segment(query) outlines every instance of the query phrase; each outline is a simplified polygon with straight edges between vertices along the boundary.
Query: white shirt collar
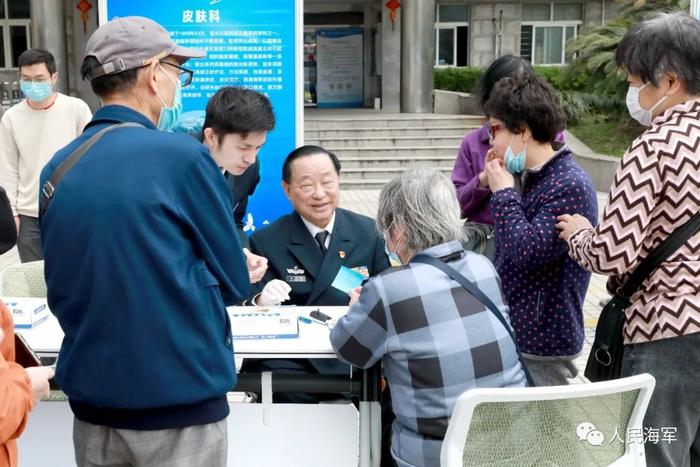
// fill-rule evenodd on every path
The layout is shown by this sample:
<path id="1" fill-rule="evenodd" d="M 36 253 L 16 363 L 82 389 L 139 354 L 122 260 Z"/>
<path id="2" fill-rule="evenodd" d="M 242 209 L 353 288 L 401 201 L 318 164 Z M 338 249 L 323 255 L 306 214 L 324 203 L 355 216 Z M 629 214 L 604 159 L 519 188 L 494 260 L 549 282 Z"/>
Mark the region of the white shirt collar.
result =
<path id="1" fill-rule="evenodd" d="M 323 230 L 310 222 L 300 215 L 301 218 L 307 229 L 314 239 L 317 233 L 324 230 L 329 233 L 326 240 L 326 248 L 330 243 L 330 238 L 332 234 L 334 226 L 336 212 L 335 214 L 335 210 L 327 226 Z"/>

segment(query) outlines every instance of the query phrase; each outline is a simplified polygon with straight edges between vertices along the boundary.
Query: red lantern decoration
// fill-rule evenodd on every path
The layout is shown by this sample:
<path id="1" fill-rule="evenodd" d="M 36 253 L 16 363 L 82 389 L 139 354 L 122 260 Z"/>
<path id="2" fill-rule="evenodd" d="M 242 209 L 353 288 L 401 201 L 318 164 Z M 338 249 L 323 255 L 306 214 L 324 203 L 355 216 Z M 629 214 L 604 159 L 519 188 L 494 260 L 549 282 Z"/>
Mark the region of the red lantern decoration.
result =
<path id="1" fill-rule="evenodd" d="M 76 7 L 81 13 L 81 20 L 83 24 L 84 28 L 84 33 L 87 34 L 87 22 L 89 18 L 88 11 L 94 7 L 88 0 L 81 0 L 77 3 Z"/>
<path id="2" fill-rule="evenodd" d="M 389 17 L 392 23 L 392 31 L 395 30 L 395 25 L 399 7 L 400 8 L 401 4 L 399 0 L 388 0 L 385 5 L 389 10 Z"/>

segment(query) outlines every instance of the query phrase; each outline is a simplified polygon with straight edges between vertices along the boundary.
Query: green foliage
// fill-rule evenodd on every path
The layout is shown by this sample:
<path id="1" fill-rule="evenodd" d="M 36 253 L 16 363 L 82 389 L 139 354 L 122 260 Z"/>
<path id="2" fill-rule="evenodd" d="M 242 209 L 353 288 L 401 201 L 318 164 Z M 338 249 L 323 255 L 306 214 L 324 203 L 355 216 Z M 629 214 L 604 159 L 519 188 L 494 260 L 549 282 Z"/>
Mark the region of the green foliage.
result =
<path id="1" fill-rule="evenodd" d="M 483 74 L 484 70 L 476 67 L 461 67 L 459 68 L 435 68 L 433 76 L 435 89 L 460 92 L 469 93 L 473 92 L 476 85 Z"/>
<path id="2" fill-rule="evenodd" d="M 619 16 L 605 25 L 585 31 L 567 45 L 567 51 L 577 57 L 569 67 L 569 73 L 588 75 L 588 91 L 598 94 L 609 95 L 616 95 L 619 99 L 623 99 L 627 89 L 625 73 L 619 69 L 615 61 L 615 51 L 622 38 L 629 28 L 651 14 L 656 12 L 689 11 L 689 0 L 620 0 L 621 8 Z"/>
<path id="3" fill-rule="evenodd" d="M 567 129 L 597 153 L 613 156 L 622 156 L 632 141 L 644 131 L 644 128 L 634 122 L 627 120 L 620 119 L 609 114 L 591 113 L 581 117 L 579 121 L 575 124 L 568 126 Z"/>
<path id="4" fill-rule="evenodd" d="M 583 73 L 577 72 L 571 72 L 567 67 L 547 66 L 535 66 L 533 70 L 551 84 L 556 90 L 561 92 L 568 91 L 579 91 L 584 89 L 589 78 Z"/>
<path id="5" fill-rule="evenodd" d="M 582 94 L 574 91 L 562 91 L 564 92 L 559 92 L 561 103 L 567 118 L 567 126 L 573 125 L 579 122 L 580 118 L 590 112 L 591 108 L 586 99 L 582 97 Z"/>

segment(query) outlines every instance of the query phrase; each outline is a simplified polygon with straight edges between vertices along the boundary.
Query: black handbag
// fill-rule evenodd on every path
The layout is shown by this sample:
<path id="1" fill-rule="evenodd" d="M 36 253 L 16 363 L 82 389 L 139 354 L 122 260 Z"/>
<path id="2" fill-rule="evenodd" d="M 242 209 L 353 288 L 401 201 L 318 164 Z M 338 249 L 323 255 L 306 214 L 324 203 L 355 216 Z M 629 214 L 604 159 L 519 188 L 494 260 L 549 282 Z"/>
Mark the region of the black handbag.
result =
<path id="1" fill-rule="evenodd" d="M 595 336 L 585 369 L 584 374 L 590 381 L 595 382 L 610 380 L 620 378 L 624 350 L 623 335 L 623 328 L 625 321 L 625 310 L 630 304 L 631 297 L 641 288 L 642 284 L 659 265 L 696 233 L 700 230 L 700 212 L 682 226 L 678 228 L 649 254 L 639 265 L 627 280 L 623 286 L 619 288 L 610 301 L 602 309 L 596 328 Z"/>

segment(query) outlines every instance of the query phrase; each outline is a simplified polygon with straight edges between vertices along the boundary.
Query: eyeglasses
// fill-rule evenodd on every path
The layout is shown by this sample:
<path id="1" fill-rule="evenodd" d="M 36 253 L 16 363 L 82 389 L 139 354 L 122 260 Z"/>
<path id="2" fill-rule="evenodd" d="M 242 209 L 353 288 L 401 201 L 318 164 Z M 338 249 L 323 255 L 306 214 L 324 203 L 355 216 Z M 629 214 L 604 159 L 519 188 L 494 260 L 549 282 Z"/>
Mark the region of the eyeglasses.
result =
<path id="1" fill-rule="evenodd" d="M 494 124 L 489 124 L 488 128 L 487 128 L 489 139 L 492 140 L 494 139 L 497 132 L 503 128 L 503 125 L 500 123 L 496 123 Z"/>
<path id="2" fill-rule="evenodd" d="M 183 88 L 191 84 L 193 76 L 193 71 L 189 69 L 179 66 L 169 62 L 164 61 L 160 61 L 161 64 L 165 64 L 173 67 L 179 70 L 179 77 L 181 85 Z"/>

